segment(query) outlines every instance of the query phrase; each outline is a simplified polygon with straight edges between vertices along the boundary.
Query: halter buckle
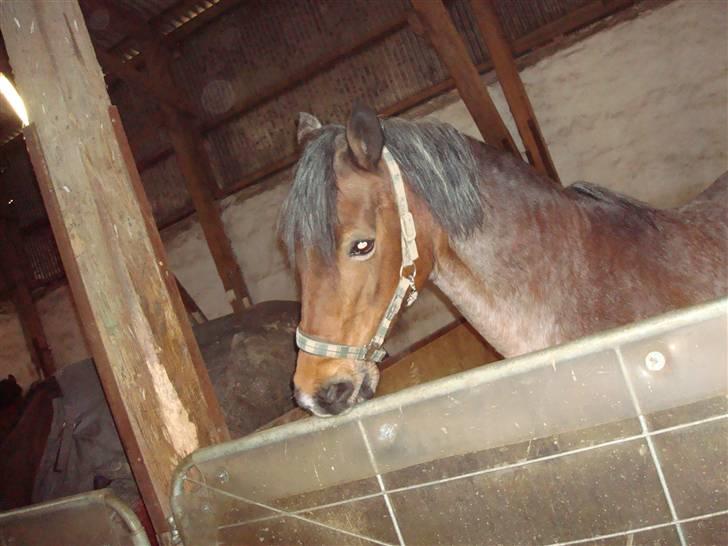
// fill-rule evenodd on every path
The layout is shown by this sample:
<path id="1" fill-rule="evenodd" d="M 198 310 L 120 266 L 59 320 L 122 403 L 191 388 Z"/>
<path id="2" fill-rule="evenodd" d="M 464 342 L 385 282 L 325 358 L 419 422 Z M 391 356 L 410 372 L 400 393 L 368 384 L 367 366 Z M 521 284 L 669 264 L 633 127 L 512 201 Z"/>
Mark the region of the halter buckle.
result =
<path id="1" fill-rule="evenodd" d="M 405 266 L 401 264 L 400 271 L 400 277 L 409 280 L 410 289 L 405 301 L 405 306 L 410 307 L 416 300 L 418 296 L 418 292 L 416 286 L 415 281 L 417 270 L 416 263 L 413 262 L 409 267 L 413 268 L 409 274 L 404 273 Z"/>
<path id="2" fill-rule="evenodd" d="M 365 347 L 364 361 L 374 362 L 377 362 L 375 355 L 377 351 L 381 348 L 378 344 L 374 343 L 374 340 L 371 340 Z"/>

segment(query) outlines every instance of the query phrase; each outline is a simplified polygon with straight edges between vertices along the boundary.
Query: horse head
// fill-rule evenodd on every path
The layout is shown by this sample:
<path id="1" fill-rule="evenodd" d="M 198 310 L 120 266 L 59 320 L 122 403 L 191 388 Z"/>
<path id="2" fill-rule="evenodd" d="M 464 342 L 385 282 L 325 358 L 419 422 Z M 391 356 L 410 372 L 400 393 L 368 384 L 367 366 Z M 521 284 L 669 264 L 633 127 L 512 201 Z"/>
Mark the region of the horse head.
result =
<path id="1" fill-rule="evenodd" d="M 376 364 L 384 355 L 381 342 L 402 301 L 422 286 L 432 271 L 433 223 L 420 198 L 400 182 L 400 191 L 405 193 L 409 218 L 405 223 L 393 186 L 391 156 L 386 148 L 385 135 L 375 112 L 366 106 L 356 104 L 346 126 L 323 126 L 311 115 L 301 114 L 297 137 L 304 149 L 297 167 L 293 187 L 281 212 L 280 231 L 300 275 L 302 311 L 297 340 L 300 348 L 294 379 L 295 396 L 299 405 L 319 416 L 336 415 L 373 396 L 379 380 L 379 371 Z M 403 244 L 403 229 L 416 229 L 416 246 Z"/>

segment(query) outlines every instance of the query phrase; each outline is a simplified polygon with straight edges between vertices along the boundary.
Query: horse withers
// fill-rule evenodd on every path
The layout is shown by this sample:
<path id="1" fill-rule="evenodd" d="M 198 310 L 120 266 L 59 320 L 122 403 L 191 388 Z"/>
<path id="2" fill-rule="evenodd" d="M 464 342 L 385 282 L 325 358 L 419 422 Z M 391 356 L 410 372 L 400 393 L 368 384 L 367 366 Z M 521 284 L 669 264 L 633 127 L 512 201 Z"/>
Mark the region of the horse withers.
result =
<path id="1" fill-rule="evenodd" d="M 400 305 L 431 279 L 491 345 L 506 357 L 537 350 L 674 309 L 716 298 L 728 292 L 728 172 L 687 205 L 664 211 L 584 182 L 563 188 L 512 155 L 465 136 L 447 124 L 433 121 L 379 120 L 371 108 L 356 105 L 346 126 L 323 125 L 311 115 L 301 114 L 298 141 L 304 148 L 279 222 L 280 234 L 301 277 L 302 314 L 297 339 L 300 349 L 294 378 L 295 396 L 300 406 L 319 416 L 337 415 L 373 395 L 380 376 L 375 362 L 382 358 L 381 342 Z"/>

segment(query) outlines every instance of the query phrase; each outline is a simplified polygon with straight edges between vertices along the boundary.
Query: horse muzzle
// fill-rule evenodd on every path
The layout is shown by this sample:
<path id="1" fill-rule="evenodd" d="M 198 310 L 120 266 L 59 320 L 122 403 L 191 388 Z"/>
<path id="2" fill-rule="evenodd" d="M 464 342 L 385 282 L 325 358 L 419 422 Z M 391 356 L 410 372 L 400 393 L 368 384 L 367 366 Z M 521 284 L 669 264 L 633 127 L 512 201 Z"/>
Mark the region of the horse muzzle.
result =
<path id="1" fill-rule="evenodd" d="M 379 371 L 376 365 L 366 362 L 359 362 L 359 370 L 350 377 L 343 377 L 339 376 L 331 379 L 322 384 L 313 394 L 306 393 L 297 388 L 294 389 L 294 397 L 298 405 L 304 409 L 319 417 L 329 417 L 343 414 L 359 403 L 371 399 L 374 395 L 379 379 Z"/>

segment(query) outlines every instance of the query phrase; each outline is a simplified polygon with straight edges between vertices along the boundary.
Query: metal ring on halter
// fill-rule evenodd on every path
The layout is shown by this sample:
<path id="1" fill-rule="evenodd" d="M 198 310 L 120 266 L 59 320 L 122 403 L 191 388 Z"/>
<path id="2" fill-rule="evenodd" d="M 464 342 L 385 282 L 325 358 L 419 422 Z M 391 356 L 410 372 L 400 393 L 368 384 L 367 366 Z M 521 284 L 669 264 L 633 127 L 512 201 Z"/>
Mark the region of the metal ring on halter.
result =
<path id="1" fill-rule="evenodd" d="M 417 268 L 415 263 L 412 263 L 411 266 L 406 266 L 402 264 L 399 271 L 400 278 L 407 278 L 414 281 L 415 277 L 416 279 Z M 408 275 L 404 275 L 404 269 L 407 267 L 412 267 L 412 272 Z"/>

